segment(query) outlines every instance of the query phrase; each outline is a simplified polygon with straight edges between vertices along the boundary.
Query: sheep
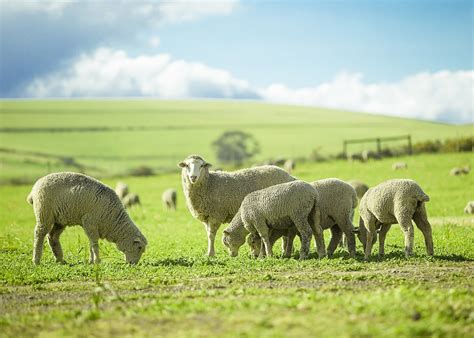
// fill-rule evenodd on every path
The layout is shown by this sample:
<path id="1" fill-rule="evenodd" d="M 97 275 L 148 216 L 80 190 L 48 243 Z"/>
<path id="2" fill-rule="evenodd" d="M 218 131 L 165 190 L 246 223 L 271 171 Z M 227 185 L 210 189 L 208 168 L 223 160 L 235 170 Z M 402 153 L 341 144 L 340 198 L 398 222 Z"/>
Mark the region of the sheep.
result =
<path id="1" fill-rule="evenodd" d="M 33 186 L 27 200 L 33 207 L 36 219 L 34 238 L 33 263 L 38 266 L 41 259 L 44 240 L 47 234 L 49 244 L 57 262 L 63 263 L 63 252 L 59 239 L 61 234 L 67 226 L 78 225 L 82 226 L 90 242 L 90 263 L 100 263 L 98 239 L 105 239 L 116 244 L 118 249 L 125 254 L 125 258 L 128 263 L 134 264 L 138 262 L 145 249 L 148 241 L 128 215 L 116 193 L 109 187 L 94 178 L 81 174 L 69 172 L 51 173 L 39 179 Z"/>
<path id="2" fill-rule="evenodd" d="M 360 215 L 359 238 L 364 246 L 366 261 L 370 256 L 376 229 L 380 228 L 379 237 L 379 255 L 384 256 L 384 247 L 385 237 L 392 224 L 398 223 L 403 231 L 405 236 L 405 253 L 406 257 L 412 256 L 414 237 L 414 229 L 411 220 L 413 219 L 416 225 L 423 234 L 428 255 L 434 255 L 431 225 L 428 220 L 425 206 L 425 202 L 430 200 L 428 196 L 415 181 L 407 179 L 393 179 L 384 182 L 374 187 L 370 188 L 362 198 L 360 202 L 359 211 Z"/>
<path id="3" fill-rule="evenodd" d="M 469 201 L 464 209 L 464 213 L 469 214 L 474 214 L 474 201 Z"/>
<path id="4" fill-rule="evenodd" d="M 123 182 L 118 182 L 115 188 L 115 191 L 121 200 L 123 200 L 125 196 L 129 193 L 129 188 L 127 184 Z"/>
<path id="5" fill-rule="evenodd" d="M 330 178 L 315 181 L 309 184 L 315 188 L 319 195 L 320 199 L 321 225 L 322 229 L 330 229 L 332 234 L 330 242 L 327 248 L 327 254 L 331 258 L 341 239 L 343 233 L 347 239 L 349 252 L 351 258 L 355 258 L 355 244 L 354 227 L 352 223 L 354 212 L 358 202 L 356 192 L 352 186 L 345 182 L 336 178 Z M 284 243 L 285 255 L 291 254 L 293 239 L 297 233 L 294 231 L 288 235 L 286 246 Z M 258 238 L 249 236 L 248 242 L 254 252 L 259 245 Z M 271 233 L 270 242 L 272 244 L 282 236 L 286 234 L 281 231 L 277 233 Z"/>
<path id="6" fill-rule="evenodd" d="M 165 207 L 169 210 L 176 210 L 176 208 L 177 194 L 176 189 L 172 188 L 165 190 L 162 195 L 162 200 L 164 207 Z"/>
<path id="7" fill-rule="evenodd" d="M 367 162 L 369 159 L 380 160 L 381 158 L 379 154 L 371 150 L 366 150 L 362 151 L 361 155 L 364 162 Z"/>
<path id="8" fill-rule="evenodd" d="M 469 174 L 470 170 L 470 167 L 468 166 L 464 166 L 466 167 L 455 167 L 451 169 L 449 175 L 452 176 L 458 176 L 466 174 Z"/>
<path id="9" fill-rule="evenodd" d="M 359 201 L 369 188 L 366 184 L 360 181 L 354 180 L 352 180 L 347 182 L 349 184 L 355 189 Z"/>
<path id="10" fill-rule="evenodd" d="M 295 168 L 295 161 L 291 159 L 289 159 L 285 161 L 283 168 L 290 174 L 292 173 L 292 172 Z"/>
<path id="11" fill-rule="evenodd" d="M 125 208 L 129 208 L 135 205 L 139 205 L 141 204 L 139 196 L 135 193 L 129 193 L 131 194 L 127 194 L 123 199 L 122 202 L 125 207 Z"/>
<path id="12" fill-rule="evenodd" d="M 220 172 L 208 171 L 211 164 L 198 155 L 190 155 L 178 164 L 182 172 L 182 184 L 187 206 L 193 216 L 204 224 L 207 232 L 208 240 L 208 248 L 207 252 L 208 256 L 215 256 L 214 244 L 216 233 L 221 224 L 230 222 L 237 212 L 244 197 L 248 194 L 256 190 L 262 189 L 272 185 L 283 183 L 295 180 L 296 179 L 282 169 L 275 166 L 263 166 L 254 168 L 244 169 L 233 172 Z"/>
<path id="13" fill-rule="evenodd" d="M 242 228 L 239 224 L 243 223 L 245 229 L 252 235 L 259 235 L 264 244 L 266 256 L 271 258 L 273 254 L 269 236 L 269 225 L 276 229 L 281 226 L 286 227 L 290 224 L 294 224 L 300 235 L 301 240 L 300 259 L 306 259 L 309 253 L 311 237 L 314 233 L 319 258 L 325 257 L 326 253 L 322 229 L 320 224 L 321 216 L 319 206 L 321 201 L 318 192 L 308 183 L 298 180 L 268 187 L 248 194 L 243 200 L 239 211 L 232 220 L 230 225 L 224 232 L 222 242 L 228 248 L 231 255 L 235 256 L 239 248 L 245 241 Z M 238 241 L 233 240 L 232 231 L 240 236 L 234 236 Z"/>
<path id="14" fill-rule="evenodd" d="M 351 162 L 357 161 L 364 162 L 365 162 L 363 157 L 362 154 L 358 153 L 355 153 L 348 155 L 348 161 Z"/>
<path id="15" fill-rule="evenodd" d="M 406 163 L 404 162 L 397 162 L 392 165 L 392 169 L 395 170 L 407 169 L 408 167 Z"/>

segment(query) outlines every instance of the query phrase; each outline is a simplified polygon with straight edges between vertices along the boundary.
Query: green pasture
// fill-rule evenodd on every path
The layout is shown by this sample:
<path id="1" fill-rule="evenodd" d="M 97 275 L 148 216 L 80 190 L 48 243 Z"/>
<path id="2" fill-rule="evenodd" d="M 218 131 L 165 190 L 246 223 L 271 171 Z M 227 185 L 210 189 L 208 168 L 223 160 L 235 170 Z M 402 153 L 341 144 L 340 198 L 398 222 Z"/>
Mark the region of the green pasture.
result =
<path id="1" fill-rule="evenodd" d="M 417 180 L 431 199 L 426 206 L 433 229 L 435 257 L 426 257 L 422 234 L 415 229 L 415 256 L 409 259 L 404 258 L 402 233 L 397 225 L 388 232 L 384 259 L 377 259 L 377 245 L 371 262 L 363 262 L 360 242 L 357 259 L 350 259 L 344 250 L 339 247 L 333 259 L 318 260 L 314 255 L 306 261 L 279 258 L 280 243 L 276 243 L 277 258 L 252 260 L 245 245 L 237 258 L 229 257 L 220 241 L 223 225 L 217 237 L 216 258 L 208 258 L 204 255 L 207 245 L 204 227 L 191 216 L 184 203 L 178 171 L 153 177 L 123 177 L 103 180 L 112 187 L 119 179 L 128 183 L 131 190 L 141 195 L 142 206 L 132 208 L 129 212 L 148 239 L 149 245 L 139 265 L 127 266 L 113 244 L 101 242 L 102 263 L 98 266 L 88 265 L 88 242 L 80 226 L 66 229 L 61 239 L 67 264 L 59 265 L 54 262 L 47 243 L 41 266 L 34 267 L 31 262 L 34 216 L 26 198 L 31 185 L 0 185 L 0 335 L 7 337 L 96 337 L 119 336 L 169 337 L 471 337 L 474 330 L 474 218 L 463 213 L 466 202 L 474 199 L 473 174 L 456 177 L 448 176 L 449 171 L 453 166 L 474 165 L 472 153 L 425 155 L 360 163 L 337 161 L 297 165 L 294 175 L 308 181 L 328 177 L 362 180 L 372 186 L 388 178 L 409 177 Z M 161 192 L 170 186 L 179 190 L 177 212 L 167 212 L 161 204 Z M 408 169 L 394 172 L 390 165 L 398 160 L 406 161 Z M 177 158 L 186 155 L 189 146 L 183 139 L 176 151 Z M 315 109 L 299 108 L 301 117 L 321 114 Z M 423 125 L 449 130 L 448 126 L 411 121 L 422 130 Z M 94 154 L 97 149 L 81 149 L 79 145 L 73 145 L 82 154 Z M 55 134 L 46 134 L 43 141 L 52 145 Z M 24 145 L 26 149 L 41 148 L 37 141 Z M 145 106 L 151 108 L 155 102 L 140 102 L 143 117 Z M 266 114 L 276 114 L 276 106 L 261 106 L 268 110 Z M 183 105 L 183 115 L 191 116 L 190 106 Z M 96 109 L 104 106 L 113 103 L 99 102 Z M 67 145 L 59 143 L 54 146 L 63 150 Z M 271 134 L 272 140 L 278 140 L 278 134 Z M 208 135 L 205 147 L 214 136 Z M 257 126 L 253 133 L 260 138 Z M 248 103 L 248 109 L 259 105 Z M 377 118 L 363 115 L 365 119 Z M 272 146 L 276 154 L 279 148 Z"/>
<path id="2" fill-rule="evenodd" d="M 343 139 L 408 135 L 412 135 L 413 141 L 437 139 L 473 135 L 473 125 L 458 126 L 406 119 L 307 107 L 265 104 L 256 102 L 136 100 L 60 100 L 48 101 L 44 100 L 18 101 L 0 100 L 0 183 L 22 180 L 29 182 L 50 171 L 79 170 L 95 176 L 103 177 L 126 174 L 130 169 L 145 165 L 151 167 L 157 172 L 170 172 L 179 160 L 191 153 L 198 153 L 215 163 L 215 156 L 210 144 L 226 130 L 242 130 L 253 135 L 260 142 L 261 152 L 253 161 L 284 157 L 307 157 L 315 148 L 323 155 L 341 153 Z M 348 151 L 353 152 L 375 148 L 374 144 L 353 145 Z M 73 158 L 76 165 L 62 161 L 61 157 Z"/>

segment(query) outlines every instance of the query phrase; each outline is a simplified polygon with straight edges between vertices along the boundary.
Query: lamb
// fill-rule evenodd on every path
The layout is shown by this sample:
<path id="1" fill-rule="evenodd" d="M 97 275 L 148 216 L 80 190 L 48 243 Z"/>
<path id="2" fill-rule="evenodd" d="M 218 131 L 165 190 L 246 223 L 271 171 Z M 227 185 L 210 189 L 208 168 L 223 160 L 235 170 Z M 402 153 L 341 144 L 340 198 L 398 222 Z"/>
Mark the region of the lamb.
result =
<path id="1" fill-rule="evenodd" d="M 358 199 L 360 200 L 367 191 L 369 188 L 366 184 L 360 181 L 354 180 L 353 180 L 346 182 L 349 184 L 355 189 Z"/>
<path id="2" fill-rule="evenodd" d="M 118 182 L 115 189 L 116 194 L 118 195 L 121 200 L 123 200 L 125 196 L 129 193 L 129 188 L 127 184 L 123 182 Z"/>
<path id="3" fill-rule="evenodd" d="M 466 167 L 455 167 L 451 169 L 449 175 L 452 176 L 458 176 L 466 174 L 469 174 L 470 170 L 470 167 L 468 166 L 464 166 Z"/>
<path id="4" fill-rule="evenodd" d="M 266 256 L 271 258 L 273 254 L 269 236 L 269 224 L 276 229 L 281 225 L 285 226 L 292 223 L 299 232 L 301 240 L 300 259 L 306 259 L 309 253 L 311 237 L 314 233 L 319 258 L 323 258 L 326 254 L 322 229 L 320 224 L 321 216 L 319 207 L 320 203 L 320 197 L 317 191 L 308 183 L 298 180 L 268 187 L 248 194 L 243 200 L 239 211 L 233 219 L 229 228 L 224 231 L 223 242 L 229 249 L 231 255 L 236 255 L 237 250 L 245 241 L 242 229 L 238 226 L 241 221 L 246 229 L 252 235 L 259 235 L 264 243 Z M 239 242 L 237 243 L 231 239 L 230 231 L 238 229 Z"/>
<path id="5" fill-rule="evenodd" d="M 397 162 L 392 165 L 392 169 L 395 170 L 407 169 L 408 167 L 406 163 L 404 162 Z"/>
<path id="6" fill-rule="evenodd" d="M 345 182 L 336 178 L 329 178 L 315 181 L 311 183 L 318 193 L 320 198 L 321 225 L 322 229 L 330 229 L 332 234 L 330 242 L 327 249 L 328 256 L 331 257 L 340 242 L 343 232 L 347 240 L 349 252 L 351 258 L 355 258 L 355 243 L 354 228 L 352 221 L 355 209 L 358 203 L 356 192 L 352 186 Z M 288 244 L 284 245 L 285 251 L 285 255 L 291 255 L 293 239 L 297 233 L 294 230 L 287 234 L 288 238 L 287 240 Z M 258 249 L 259 243 L 258 239 L 249 235 L 248 242 L 253 252 Z M 270 238 L 270 243 L 273 244 L 276 240 L 282 236 L 287 236 L 284 232 L 280 231 L 276 233 L 272 232 Z"/>
<path id="7" fill-rule="evenodd" d="M 139 196 L 135 193 L 129 193 L 131 194 L 127 194 L 123 199 L 122 202 L 125 207 L 125 208 L 129 208 L 135 205 L 139 205 L 141 204 Z"/>
<path id="8" fill-rule="evenodd" d="M 292 172 L 295 168 L 295 161 L 291 159 L 289 159 L 285 161 L 284 166 L 284 168 L 290 175 Z"/>
<path id="9" fill-rule="evenodd" d="M 253 191 L 265 188 L 270 186 L 295 180 L 296 179 L 282 169 L 275 166 L 264 166 L 253 168 L 245 169 L 233 172 L 220 172 L 208 171 L 211 164 L 206 161 L 199 155 L 190 155 L 177 165 L 182 169 L 182 184 L 187 206 L 193 216 L 194 217 L 204 223 L 208 237 L 208 248 L 207 253 L 210 257 L 215 255 L 214 244 L 216 233 L 221 224 L 230 222 L 237 212 L 244 197 Z"/>
<path id="10" fill-rule="evenodd" d="M 360 217 L 359 238 L 363 244 L 365 249 L 365 259 L 367 260 L 370 256 L 373 243 L 373 238 L 377 228 L 380 228 L 379 237 L 379 255 L 384 256 L 384 247 L 385 237 L 392 224 L 399 223 L 405 235 L 405 253 L 406 257 L 410 256 L 413 250 L 414 234 L 412 219 L 423 234 L 428 255 L 433 255 L 433 250 L 432 229 L 427 217 L 425 202 L 429 202 L 429 196 L 425 194 L 421 188 L 415 181 L 407 179 L 393 179 L 384 182 L 368 190 L 361 200 L 359 208 Z"/>
<path id="11" fill-rule="evenodd" d="M 144 251 L 148 241 L 130 218 L 114 190 L 95 179 L 82 174 L 67 172 L 51 173 L 41 178 L 33 185 L 32 190 L 27 199 L 28 203 L 33 205 L 36 221 L 34 239 L 33 262 L 38 265 L 41 259 L 44 240 L 47 234 L 49 244 L 57 262 L 63 263 L 63 252 L 59 239 L 61 234 L 67 226 L 81 225 L 90 241 L 90 263 L 100 263 L 98 239 L 105 239 L 116 244 L 118 249 L 125 254 L 125 258 L 128 263 L 134 264 L 138 262 Z"/>
<path id="12" fill-rule="evenodd" d="M 165 207 L 169 210 L 176 210 L 176 208 L 177 194 L 176 189 L 172 188 L 165 190 L 162 195 L 162 200 L 164 207 Z"/>
<path id="13" fill-rule="evenodd" d="M 474 201 L 469 201 L 464 209 L 464 213 L 469 214 L 474 214 Z"/>

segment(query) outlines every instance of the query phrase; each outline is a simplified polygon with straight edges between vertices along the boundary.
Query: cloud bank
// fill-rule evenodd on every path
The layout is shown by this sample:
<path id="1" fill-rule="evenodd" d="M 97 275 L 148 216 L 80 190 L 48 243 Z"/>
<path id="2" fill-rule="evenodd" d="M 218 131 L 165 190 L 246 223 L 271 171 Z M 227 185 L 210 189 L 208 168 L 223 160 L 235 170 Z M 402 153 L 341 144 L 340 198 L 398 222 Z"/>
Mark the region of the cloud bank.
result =
<path id="1" fill-rule="evenodd" d="M 324 107 L 421 119 L 460 123 L 472 123 L 474 114 L 474 71 L 441 71 L 433 73 L 420 73 L 409 76 L 398 82 L 386 83 L 365 83 L 362 74 L 344 73 L 339 74 L 332 80 L 313 87 L 297 88 L 290 88 L 283 84 L 272 84 L 263 88 L 258 88 L 224 70 L 215 68 L 199 63 L 173 59 L 170 55 L 162 54 L 131 56 L 121 50 L 102 48 L 88 54 L 83 54 L 61 70 L 36 78 L 25 86 L 21 96 L 30 97 L 151 97 L 171 99 L 204 98 L 252 99 L 270 102 Z"/>

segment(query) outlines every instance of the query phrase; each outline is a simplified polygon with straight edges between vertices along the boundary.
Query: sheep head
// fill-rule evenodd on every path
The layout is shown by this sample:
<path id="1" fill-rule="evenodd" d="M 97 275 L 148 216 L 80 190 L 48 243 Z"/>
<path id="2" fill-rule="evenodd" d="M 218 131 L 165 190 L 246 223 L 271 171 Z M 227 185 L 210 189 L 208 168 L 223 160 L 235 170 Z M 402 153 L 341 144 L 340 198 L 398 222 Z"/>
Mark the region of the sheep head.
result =
<path id="1" fill-rule="evenodd" d="M 204 175 L 204 174 L 208 172 L 208 168 L 212 165 L 204 160 L 201 156 L 197 155 L 191 155 L 179 163 L 178 162 L 178 167 L 182 168 L 183 174 L 186 178 L 191 184 L 195 184 L 199 182 Z"/>

